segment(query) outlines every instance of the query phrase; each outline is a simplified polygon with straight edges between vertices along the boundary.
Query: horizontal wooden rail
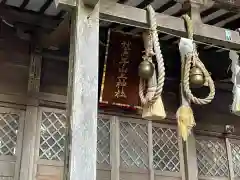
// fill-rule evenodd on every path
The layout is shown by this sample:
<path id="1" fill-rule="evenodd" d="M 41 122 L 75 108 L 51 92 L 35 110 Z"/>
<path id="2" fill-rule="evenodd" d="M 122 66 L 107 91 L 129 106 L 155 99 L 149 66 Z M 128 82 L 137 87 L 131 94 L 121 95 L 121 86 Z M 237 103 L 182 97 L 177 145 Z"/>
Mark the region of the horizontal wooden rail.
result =
<path id="1" fill-rule="evenodd" d="M 236 12 L 240 12 L 240 1 L 238 0 L 213 0 L 216 6 L 222 9 L 226 9 L 227 10 Z"/>
<path id="2" fill-rule="evenodd" d="M 146 10 L 109 1 L 110 0 L 102 0 L 100 6 L 100 20 L 108 21 L 135 27 L 146 29 L 149 27 L 147 18 L 147 14 Z M 224 47 L 229 49 L 233 49 L 240 50 L 240 36 L 238 32 L 234 31 L 230 31 L 226 32 L 228 30 L 226 29 L 210 25 L 195 22 L 194 27 L 194 40 L 205 43 Z M 181 37 L 186 37 L 187 35 L 183 19 L 159 13 L 157 13 L 156 17 L 159 31 L 169 33 Z M 57 42 L 53 40 L 58 40 L 62 41 L 63 38 L 61 36 L 64 34 L 68 36 L 69 29 L 68 24 L 69 19 L 65 19 L 66 23 L 62 23 L 51 35 L 44 38 L 39 38 L 42 39 L 41 45 L 42 44 L 44 48 Z M 234 7 L 238 7 L 240 3 L 230 4 L 223 0 L 214 0 L 215 4 L 221 5 L 221 6 L 226 4 L 232 8 Z M 66 3 L 66 0 L 58 0 L 58 4 L 66 5 Z M 226 33 L 231 34 L 231 40 L 227 40 Z M 68 3 L 73 1 L 67 1 Z M 75 7 L 72 4 L 71 7 Z M 52 40 L 54 42 L 49 42 Z"/>
<path id="3" fill-rule="evenodd" d="M 146 29 L 149 27 L 147 18 L 147 14 L 146 10 L 141 9 L 121 4 L 108 2 L 103 2 L 100 7 L 100 19 L 103 20 L 127 25 L 141 28 Z M 200 23 L 194 23 L 194 39 L 200 42 L 222 46 L 226 48 L 240 50 L 240 36 L 238 32 L 234 31 L 230 31 L 226 32 L 226 29 L 218 27 Z M 176 35 L 177 36 L 186 37 L 187 35 L 183 19 L 159 13 L 157 13 L 156 17 L 158 26 L 158 30 L 164 32 Z M 226 33 L 231 33 L 231 40 L 226 40 Z"/>

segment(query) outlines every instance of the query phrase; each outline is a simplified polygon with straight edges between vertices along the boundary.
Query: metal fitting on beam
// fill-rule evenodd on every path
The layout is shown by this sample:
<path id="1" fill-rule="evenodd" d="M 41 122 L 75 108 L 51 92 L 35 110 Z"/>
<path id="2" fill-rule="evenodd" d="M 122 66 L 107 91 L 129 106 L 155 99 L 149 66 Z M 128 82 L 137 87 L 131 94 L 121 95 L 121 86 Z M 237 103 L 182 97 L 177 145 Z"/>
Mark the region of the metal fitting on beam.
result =
<path id="1" fill-rule="evenodd" d="M 240 28 L 236 29 L 236 30 L 239 34 L 240 36 Z"/>
<path id="2" fill-rule="evenodd" d="M 85 5 L 90 7 L 93 8 L 94 8 L 99 1 L 100 0 L 82 0 Z"/>
<path id="3" fill-rule="evenodd" d="M 55 2 L 56 7 L 60 9 L 63 9 L 68 11 L 74 8 L 74 6 L 75 8 L 77 4 L 77 0 L 54 0 Z"/>
<path id="4" fill-rule="evenodd" d="M 75 7 L 77 6 L 77 0 L 55 0 L 56 7 L 61 9 L 70 10 Z M 89 7 L 94 8 L 99 1 L 100 0 L 81 0 L 83 4 Z"/>
<path id="5" fill-rule="evenodd" d="M 234 133 L 234 126 L 232 125 L 226 125 L 225 128 L 225 133 L 230 134 Z"/>

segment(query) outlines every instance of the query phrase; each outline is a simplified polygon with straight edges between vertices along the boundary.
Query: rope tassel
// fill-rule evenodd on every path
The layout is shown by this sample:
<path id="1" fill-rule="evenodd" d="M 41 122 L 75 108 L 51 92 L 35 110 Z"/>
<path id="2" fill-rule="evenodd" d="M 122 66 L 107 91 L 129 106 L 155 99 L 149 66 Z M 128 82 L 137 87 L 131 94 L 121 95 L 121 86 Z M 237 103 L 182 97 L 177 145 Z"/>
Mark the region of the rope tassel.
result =
<path id="1" fill-rule="evenodd" d="M 146 8 L 149 14 L 150 20 L 150 31 L 144 34 L 143 33 L 143 37 L 145 48 L 145 53 L 144 60 L 147 60 L 152 63 L 152 58 L 155 54 L 156 58 L 157 67 L 155 67 L 154 66 L 154 71 L 153 76 L 149 79 L 148 80 L 148 87 L 147 91 L 146 96 L 144 95 L 145 87 L 145 82 L 146 81 L 141 78 L 140 79 L 139 90 L 139 94 L 143 108 L 142 117 L 146 119 L 153 120 L 159 120 L 163 119 L 167 116 L 166 115 L 164 107 L 162 100 L 161 95 L 163 88 L 165 77 L 165 71 L 164 62 L 159 43 L 157 29 L 157 24 L 156 22 L 154 9 L 150 5 Z M 158 69 L 158 75 L 156 69 L 156 68 Z"/>
<path id="2" fill-rule="evenodd" d="M 191 132 L 191 130 L 195 125 L 195 121 L 192 109 L 191 108 L 191 104 L 185 93 L 184 88 L 184 84 L 182 81 L 180 86 L 181 92 L 181 100 L 182 104 L 177 111 L 177 115 L 176 113 L 178 124 L 178 128 L 179 132 L 185 142 L 187 139 L 187 138 Z M 179 45 L 179 50 L 180 50 L 182 66 L 181 71 L 181 78 L 183 81 L 185 73 L 184 72 L 185 69 L 184 68 L 186 63 L 185 60 L 186 55 L 193 52 L 193 44 L 192 40 L 183 38 L 181 38 Z"/>
<path id="3" fill-rule="evenodd" d="M 192 109 L 191 109 L 190 105 L 181 105 L 178 110 L 177 112 L 178 128 L 179 133 L 182 137 L 184 141 L 186 141 L 188 137 L 191 133 L 192 128 L 196 125 Z"/>

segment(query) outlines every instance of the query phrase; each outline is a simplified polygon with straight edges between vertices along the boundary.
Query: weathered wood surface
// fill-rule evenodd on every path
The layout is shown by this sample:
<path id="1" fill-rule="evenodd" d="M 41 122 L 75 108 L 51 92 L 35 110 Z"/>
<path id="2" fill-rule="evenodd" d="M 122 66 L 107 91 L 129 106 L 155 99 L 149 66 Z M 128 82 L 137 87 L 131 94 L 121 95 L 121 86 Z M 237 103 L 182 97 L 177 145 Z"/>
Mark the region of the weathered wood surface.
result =
<path id="1" fill-rule="evenodd" d="M 15 9 L 9 6 L 5 6 L 1 4 L 0 7 L 0 16 L 2 17 L 10 23 L 13 23 L 13 25 L 16 21 L 22 23 L 26 24 L 30 24 L 34 26 L 39 26 L 44 28 L 51 29 L 56 28 L 59 23 L 59 20 L 54 20 L 53 18 L 43 15 L 34 14 L 27 11 L 22 12 Z"/>
<path id="2" fill-rule="evenodd" d="M 187 2 L 191 2 L 201 4 L 201 5 L 203 8 L 208 7 L 216 7 L 220 9 L 224 9 L 232 12 L 240 12 L 240 1 L 238 0 L 174 0 L 176 1 L 183 4 L 183 3 Z"/>
<path id="3" fill-rule="evenodd" d="M 218 8 L 225 9 L 231 11 L 240 12 L 240 1 L 238 0 L 212 0 L 216 3 L 215 4 Z"/>
<path id="4" fill-rule="evenodd" d="M 55 2 L 56 6 L 67 10 L 70 8 L 72 8 L 76 6 L 77 6 L 77 0 L 55 0 Z M 83 4 L 88 6 L 94 8 L 99 1 L 100 0 L 82 0 Z"/>
<path id="5" fill-rule="evenodd" d="M 196 151 L 195 138 L 193 133 L 191 134 L 190 134 L 186 142 L 183 142 L 183 150 L 184 156 L 185 168 L 185 172 L 186 180 L 198 180 L 198 173 L 197 158 Z"/>
<path id="6" fill-rule="evenodd" d="M 63 178 L 62 179 L 63 171 L 63 167 L 61 166 L 44 165 L 43 165 L 38 165 L 37 170 L 38 173 L 37 174 L 36 179 L 39 180 L 62 180 Z"/>
<path id="7" fill-rule="evenodd" d="M 77 0 L 54 0 L 56 7 L 62 9 L 68 10 L 72 10 L 72 8 L 74 8 L 77 4 Z"/>
<path id="8" fill-rule="evenodd" d="M 23 136 L 23 151 L 21 157 L 22 158 L 21 165 L 21 171 L 19 175 L 19 179 L 22 180 L 31 180 L 35 175 L 35 170 L 36 156 L 37 156 L 35 147 L 37 130 L 38 110 L 38 100 L 33 101 L 28 98 L 35 97 L 36 97 L 40 87 L 41 66 L 42 58 L 40 55 L 35 52 L 31 52 L 31 59 L 29 67 L 28 89 L 27 93 L 28 97 L 27 103 L 25 120 Z M 34 104 L 31 103 L 33 102 Z"/>
<path id="9" fill-rule="evenodd" d="M 147 14 L 145 10 L 113 2 L 109 1 L 103 1 L 100 5 L 100 19 L 106 21 L 114 22 L 127 25 L 145 29 L 149 27 L 147 19 Z M 194 27 L 194 35 L 195 33 L 194 39 L 200 42 L 204 42 L 210 44 L 221 46 L 232 49 L 240 49 L 240 38 L 239 33 L 235 32 L 236 31 L 231 31 L 232 40 L 227 42 L 226 37 L 226 29 L 218 27 L 200 23 L 199 24 L 200 20 L 198 16 L 195 12 L 193 17 L 198 17 L 198 19 Z M 187 36 L 185 28 L 183 19 L 163 14 L 157 12 L 157 22 L 159 31 L 169 33 L 178 36 L 185 37 Z M 65 38 L 62 38 L 62 36 L 67 37 L 68 33 L 68 21 L 66 18 L 63 23 L 50 35 L 43 38 L 41 36 L 43 46 L 48 47 L 54 43 L 61 44 Z M 193 4 L 199 4 L 194 2 Z M 195 7 L 192 9 L 196 9 Z"/>
<path id="10" fill-rule="evenodd" d="M 66 15 L 63 21 L 59 24 L 57 28 L 48 35 L 49 34 L 43 34 L 42 36 L 38 36 L 39 45 L 43 46 L 41 47 L 43 48 L 47 48 L 52 46 L 56 46 L 58 47 L 65 44 L 65 43 L 69 42 L 70 28 L 70 16 L 68 15 Z"/>
<path id="11" fill-rule="evenodd" d="M 69 79 L 73 83 L 69 82 L 68 98 L 68 111 L 67 116 L 71 123 L 70 138 L 71 149 L 70 158 L 70 180 L 92 180 L 96 180 L 96 164 L 97 132 L 98 99 L 98 58 L 99 50 L 98 52 L 99 44 L 99 3 L 94 9 L 88 8 L 80 1 L 76 9 L 76 12 L 73 13 L 71 40 L 69 59 L 70 60 Z"/>
<path id="12" fill-rule="evenodd" d="M 213 5 L 213 3 L 215 7 L 216 6 L 221 9 L 225 9 L 231 11 L 240 12 L 240 1 L 238 0 L 202 0 L 190 0 L 190 1 L 192 2 L 201 4 L 205 6 Z M 78 1 L 74 0 L 55 0 L 55 2 L 56 6 L 60 8 L 67 9 L 75 7 L 77 3 L 76 2 Z M 94 7 L 99 0 L 84 0 L 84 4 Z M 175 0 L 176 1 L 182 3 L 189 1 L 189 0 Z"/>
<path id="13" fill-rule="evenodd" d="M 100 20 L 110 21 L 131 26 L 147 29 L 149 27 L 147 18 L 147 14 L 145 10 L 129 6 L 116 3 L 106 2 L 100 6 Z M 198 24 L 194 24 L 194 39 L 198 41 L 221 46 L 232 49 L 240 49 L 240 37 L 238 32 L 231 31 L 232 41 L 227 41 L 226 38 L 225 29 L 210 25 L 202 24 L 196 23 Z M 157 13 L 156 18 L 158 26 L 158 30 L 168 33 L 183 37 L 186 37 L 187 35 L 183 19 L 163 14 Z"/>
<path id="14" fill-rule="evenodd" d="M 84 4 L 91 7 L 95 7 L 96 5 L 100 0 L 83 0 Z"/>
<path id="15" fill-rule="evenodd" d="M 117 119 L 114 115 L 111 120 L 111 130 L 112 134 L 111 141 L 111 152 L 110 156 L 114 158 L 111 158 L 112 169 L 111 172 L 111 179 L 118 180 L 119 180 L 119 176 L 120 176 L 119 172 L 120 162 L 120 139 L 119 135 L 120 135 L 119 129 L 120 127 L 119 123 L 119 119 Z"/>
<path id="16" fill-rule="evenodd" d="M 145 29 L 149 27 L 147 19 L 147 14 L 145 10 L 130 6 L 109 1 L 105 1 L 101 2 L 100 7 L 100 19 L 106 21 L 114 22 L 127 25 Z M 226 40 L 226 29 L 210 25 L 200 23 L 200 15 L 197 15 L 196 7 L 193 7 L 194 13 L 194 17 L 197 17 L 197 20 L 194 26 L 194 35 L 195 33 L 194 39 L 200 42 L 222 46 L 231 49 L 240 49 L 240 38 L 239 33 L 234 31 L 230 31 L 232 40 L 230 41 Z M 177 36 L 186 37 L 187 35 L 183 19 L 159 13 L 157 13 L 156 19 L 157 17 L 158 30 L 164 32 L 172 34 Z M 61 44 L 65 38 L 62 38 L 62 36 L 67 37 L 69 31 L 67 30 L 68 26 L 67 20 L 64 21 L 50 36 L 46 36 L 42 42 L 44 47 L 48 47 L 52 44 L 57 43 Z M 239 9 L 237 4 L 233 5 Z M 193 4 L 198 4 L 200 3 L 193 2 Z M 209 2 L 208 4 L 205 6 L 209 6 Z"/>
<path id="17" fill-rule="evenodd" d="M 67 87 L 68 75 L 67 77 L 68 71 L 68 63 L 63 61 L 61 61 L 51 60 L 51 57 L 47 57 L 49 58 L 43 58 L 42 69 L 41 78 L 41 82 L 40 91 L 42 92 L 55 94 L 62 95 L 67 95 Z"/>
<path id="18" fill-rule="evenodd" d="M 28 68 L 30 60 L 29 49 L 29 42 L 28 42 L 21 40 L 15 36 L 14 31 L 13 29 L 5 25 L 1 25 L 0 52 L 0 65 L 1 63 L 0 70 L 1 74 L 0 79 L 0 93 L 4 93 L 6 92 L 9 94 L 26 94 L 27 92 L 28 80 L 29 69 Z"/>
<path id="19" fill-rule="evenodd" d="M 231 143 L 229 139 L 230 138 L 226 138 L 225 140 L 227 152 L 228 158 L 228 162 L 229 174 L 230 180 L 234 180 L 235 178 L 234 170 L 233 155 L 232 150 Z"/>

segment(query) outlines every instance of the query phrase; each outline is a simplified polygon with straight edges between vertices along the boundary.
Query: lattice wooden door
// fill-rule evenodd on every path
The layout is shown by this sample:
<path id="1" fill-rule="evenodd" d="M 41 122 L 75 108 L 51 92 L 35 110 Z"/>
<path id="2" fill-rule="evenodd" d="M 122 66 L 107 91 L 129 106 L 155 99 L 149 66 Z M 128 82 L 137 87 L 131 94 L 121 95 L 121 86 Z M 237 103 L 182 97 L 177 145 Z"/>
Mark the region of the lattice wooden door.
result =
<path id="1" fill-rule="evenodd" d="M 63 110 L 51 108 L 45 108 L 41 107 L 43 108 L 39 108 L 37 130 L 36 143 L 35 150 L 36 148 L 35 157 L 35 168 L 34 177 L 36 177 L 36 180 L 62 180 L 64 160 L 64 146 L 65 140 L 66 118 L 65 111 Z M 97 176 L 98 180 L 110 180 L 111 169 L 110 162 L 110 123 L 109 116 L 99 115 L 98 122 L 97 162 Z"/>
<path id="2" fill-rule="evenodd" d="M 25 112 L 21 110 L 0 107 L 0 180 L 18 180 L 19 178 L 20 159 L 21 157 L 22 146 L 23 130 L 24 126 Z"/>
<path id="3" fill-rule="evenodd" d="M 39 108 L 38 122 L 37 126 L 37 130 L 36 152 L 35 161 L 36 159 L 35 168 L 36 172 L 35 172 L 37 180 L 61 180 L 63 175 L 64 155 L 65 132 L 66 124 L 66 120 L 65 111 L 57 109 L 49 108 Z"/>

